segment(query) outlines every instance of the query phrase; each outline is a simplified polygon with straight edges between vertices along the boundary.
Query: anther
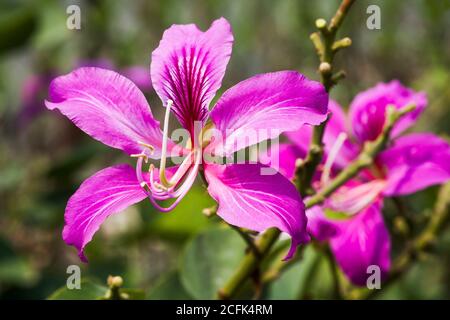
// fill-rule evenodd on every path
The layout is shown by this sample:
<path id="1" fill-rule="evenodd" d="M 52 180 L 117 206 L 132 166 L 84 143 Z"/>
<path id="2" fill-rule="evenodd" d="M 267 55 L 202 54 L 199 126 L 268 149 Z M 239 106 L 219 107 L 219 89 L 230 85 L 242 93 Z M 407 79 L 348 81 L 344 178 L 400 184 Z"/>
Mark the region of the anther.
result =
<path id="1" fill-rule="evenodd" d="M 151 145 L 141 141 L 137 141 L 138 144 L 144 147 L 149 149 L 151 154 L 154 152 L 155 148 L 155 147 Z"/>

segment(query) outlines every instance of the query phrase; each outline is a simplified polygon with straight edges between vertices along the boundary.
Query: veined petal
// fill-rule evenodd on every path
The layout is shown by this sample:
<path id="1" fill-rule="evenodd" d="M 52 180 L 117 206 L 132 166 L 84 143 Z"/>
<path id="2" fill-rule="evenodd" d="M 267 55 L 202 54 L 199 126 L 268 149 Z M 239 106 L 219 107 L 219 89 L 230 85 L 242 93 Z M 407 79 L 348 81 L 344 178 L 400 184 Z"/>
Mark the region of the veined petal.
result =
<path id="1" fill-rule="evenodd" d="M 158 48 L 152 52 L 151 75 L 154 88 L 164 103 L 169 99 L 173 101 L 172 109 L 179 121 L 186 129 L 191 130 L 194 121 L 203 121 L 207 118 L 209 104 L 216 92 L 220 87 L 232 50 L 233 36 L 227 19 L 221 18 L 214 21 L 209 29 L 205 32 L 200 31 L 195 24 L 181 25 L 174 25 L 165 31 Z"/>
<path id="2" fill-rule="evenodd" d="M 305 211 L 308 219 L 307 230 L 312 236 L 319 241 L 326 241 L 337 234 L 339 229 L 334 223 L 334 222 L 326 218 L 324 214 L 322 206 L 315 206 Z"/>
<path id="3" fill-rule="evenodd" d="M 80 259 L 85 262 L 87 261 L 83 251 L 87 243 L 89 243 L 101 224 L 111 215 L 117 213 L 134 204 L 146 198 L 146 194 L 140 186 L 136 176 L 135 170 L 128 165 L 124 164 L 107 168 L 98 172 L 84 181 L 74 195 L 69 199 L 65 213 L 65 226 L 63 232 L 63 239 L 69 245 L 75 246 L 78 250 Z"/>
<path id="4" fill-rule="evenodd" d="M 426 133 L 415 133 L 397 139 L 392 147 L 381 153 L 377 159 L 380 164 L 384 165 L 387 171 L 387 186 L 383 193 L 387 195 L 403 195 L 410 194 L 435 184 L 440 184 L 444 183 L 450 179 L 450 145 L 444 140 L 432 134 Z"/>
<path id="5" fill-rule="evenodd" d="M 265 153 L 260 153 L 259 160 L 261 163 L 269 166 L 275 169 L 289 179 L 293 179 L 295 174 L 295 165 L 297 159 L 303 159 L 307 153 L 305 151 L 292 144 L 283 143 L 272 147 L 269 154 Z"/>
<path id="6" fill-rule="evenodd" d="M 260 74 L 239 83 L 225 92 L 211 112 L 211 118 L 215 126 L 222 134 L 224 138 L 222 145 L 215 146 L 216 153 L 229 155 L 236 151 L 264 140 L 273 139 L 283 132 L 297 130 L 305 124 L 317 125 L 326 120 L 328 96 L 323 86 L 319 83 L 308 79 L 296 71 L 281 71 L 272 73 Z"/>
<path id="7" fill-rule="evenodd" d="M 209 184 L 208 191 L 213 198 L 219 203 L 217 214 L 230 224 L 260 232 L 274 226 L 292 237 L 291 249 L 286 257 L 288 260 L 295 252 L 296 246 L 309 240 L 306 230 L 306 218 L 303 203 L 294 185 L 279 173 L 268 175 L 262 175 L 263 169 L 271 169 L 259 164 L 239 164 L 235 165 L 208 165 L 205 169 L 205 175 Z"/>
<path id="8" fill-rule="evenodd" d="M 367 267 L 371 266 L 375 266 L 379 267 L 382 279 L 386 277 L 391 265 L 390 256 L 390 251 L 391 247 L 389 234 L 382 217 L 380 202 L 377 202 L 350 219 L 334 223 L 340 229 L 335 237 L 330 240 L 331 248 L 338 263 L 349 279 L 356 285 L 365 286 L 368 278 L 371 274 Z"/>
<path id="9" fill-rule="evenodd" d="M 421 92 L 415 92 L 405 87 L 396 79 L 388 83 L 381 83 L 372 88 L 358 94 L 354 99 L 350 107 L 350 115 L 355 136 L 362 142 L 369 140 L 375 140 L 381 132 L 385 122 L 385 115 L 387 107 L 391 105 L 399 109 L 411 104 L 415 105 L 416 109 L 403 117 L 399 120 L 393 129 L 392 136 L 395 137 L 415 123 L 418 118 L 426 106 L 427 100 L 425 93 Z"/>
<path id="10" fill-rule="evenodd" d="M 120 149 L 129 154 L 141 153 L 143 147 L 137 142 L 142 142 L 153 146 L 155 150 L 151 157 L 155 158 L 159 157 L 162 138 L 159 122 L 154 119 L 144 95 L 130 80 L 113 71 L 92 67 L 83 67 L 63 76 L 58 77 L 52 81 L 49 91 L 49 100 L 44 102 L 49 110 L 58 109 L 82 130 L 96 139 L 109 146 Z"/>

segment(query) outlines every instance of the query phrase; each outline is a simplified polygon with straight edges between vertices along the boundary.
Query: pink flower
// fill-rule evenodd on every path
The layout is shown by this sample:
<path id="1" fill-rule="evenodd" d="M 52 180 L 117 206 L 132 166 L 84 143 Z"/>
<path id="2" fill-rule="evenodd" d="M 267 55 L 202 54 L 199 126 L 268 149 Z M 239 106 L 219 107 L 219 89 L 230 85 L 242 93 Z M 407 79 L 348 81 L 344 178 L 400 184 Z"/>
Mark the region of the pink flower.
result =
<path id="1" fill-rule="evenodd" d="M 69 200 L 65 215 L 64 240 L 78 249 L 80 258 L 86 260 L 83 250 L 105 219 L 133 204 L 147 198 L 161 211 L 168 211 L 178 204 L 191 187 L 198 172 L 202 170 L 208 183 L 208 191 L 219 204 L 217 214 L 230 224 L 258 231 L 276 227 L 292 236 L 292 247 L 287 257 L 291 256 L 298 244 L 307 241 L 306 220 L 303 203 L 292 183 L 280 174 L 265 176 L 260 173 L 264 166 L 260 164 L 235 164 L 221 165 L 204 162 L 203 147 L 211 142 L 195 130 L 196 122 L 205 127 L 208 117 L 211 121 L 203 130 L 212 126 L 226 138 L 219 143 L 211 144 L 216 154 L 227 155 L 260 141 L 274 137 L 284 131 L 299 129 L 304 123 L 316 125 L 324 121 L 327 113 L 328 97 L 322 85 L 294 71 L 285 71 L 258 75 L 242 82 L 225 92 L 211 112 L 209 105 L 220 85 L 231 54 L 233 37 L 229 23 L 221 17 L 204 33 L 194 25 L 174 25 L 166 30 L 158 48 L 152 53 L 151 74 L 153 87 L 166 107 L 163 132 L 153 117 L 145 97 L 130 80 L 114 72 L 98 68 L 81 68 L 55 79 L 50 86 L 50 96 L 45 105 L 50 109 L 58 109 L 87 134 L 109 146 L 120 149 L 130 155 L 138 157 L 136 170 L 125 164 L 104 169 L 87 179 Z M 169 116 L 171 111 L 190 135 L 190 144 L 185 148 L 176 145 L 168 137 Z M 271 133 L 251 141 L 237 139 L 248 130 L 265 129 Z M 166 168 L 166 160 L 169 156 L 181 153 L 186 158 L 179 166 Z M 148 158 L 160 159 L 159 170 L 150 165 L 149 173 L 143 173 L 142 167 Z M 175 200 L 168 208 L 162 207 L 159 200 Z"/>
<path id="2" fill-rule="evenodd" d="M 327 125 L 324 138 L 325 150 L 325 159 L 321 166 L 322 170 L 315 178 L 315 188 L 319 189 L 334 175 L 356 158 L 364 142 L 373 140 L 378 137 L 385 122 L 385 113 L 389 104 L 399 109 L 409 104 L 416 104 L 416 110 L 401 119 L 393 129 L 391 145 L 375 159 L 375 164 L 337 190 L 321 207 L 317 206 L 307 211 L 309 232 L 320 241 L 329 240 L 333 252 L 338 263 L 344 272 L 355 285 L 366 285 L 367 267 L 371 265 L 378 265 L 384 278 L 390 269 L 390 238 L 381 213 L 384 197 L 407 195 L 432 185 L 444 183 L 450 179 L 450 145 L 442 139 L 430 133 L 414 133 L 399 137 L 404 130 L 414 124 L 427 104 L 425 94 L 415 92 L 402 86 L 397 80 L 386 84 L 380 84 L 356 96 L 350 107 L 351 131 L 345 114 L 336 102 L 330 101 L 329 106 L 332 116 Z M 304 157 L 311 139 L 311 127 L 306 127 L 287 134 L 293 144 L 280 145 L 280 171 L 286 176 L 292 179 L 295 169 L 295 159 Z"/>

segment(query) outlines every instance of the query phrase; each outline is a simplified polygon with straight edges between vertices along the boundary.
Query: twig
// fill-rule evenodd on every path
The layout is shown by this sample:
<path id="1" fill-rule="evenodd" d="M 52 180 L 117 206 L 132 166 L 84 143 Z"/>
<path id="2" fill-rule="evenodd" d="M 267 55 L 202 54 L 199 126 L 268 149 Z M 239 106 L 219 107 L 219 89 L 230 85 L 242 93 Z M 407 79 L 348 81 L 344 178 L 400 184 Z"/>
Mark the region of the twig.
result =
<path id="1" fill-rule="evenodd" d="M 331 63 L 338 48 L 333 49 L 336 33 L 351 6 L 355 0 L 343 0 L 335 15 L 331 20 L 329 26 L 326 25 L 326 21 L 322 19 L 316 20 L 316 25 L 322 37 L 323 43 L 319 37 L 312 35 L 311 38 L 315 46 L 321 60 L 321 64 L 319 68 L 322 76 L 322 82 L 328 92 L 339 77 L 332 81 L 333 77 Z M 219 290 L 218 297 L 222 299 L 229 299 L 233 297 L 240 288 L 258 267 L 271 248 L 278 238 L 281 232 L 277 229 L 273 228 L 264 232 L 255 244 L 262 258 L 257 256 L 251 252 L 248 252 L 236 271 L 223 288 Z M 322 140 L 326 122 L 314 128 L 312 141 L 310 149 L 301 170 L 297 170 L 296 174 L 299 190 L 302 195 L 310 194 L 312 177 L 318 164 L 320 163 L 323 153 L 323 145 Z"/>
<path id="2" fill-rule="evenodd" d="M 318 31 L 311 34 L 310 38 L 320 59 L 319 72 L 321 76 L 321 81 L 327 92 L 341 79 L 345 76 L 344 72 L 340 71 L 333 75 L 333 62 L 335 54 L 341 49 L 351 45 L 351 39 L 347 37 L 336 41 L 336 34 L 344 19 L 355 0 L 343 0 L 340 6 L 328 26 L 325 19 L 316 19 L 316 26 Z M 311 184 L 315 170 L 321 161 L 324 152 L 323 137 L 327 121 L 319 125 L 314 127 L 312 139 L 307 156 L 300 166 L 296 170 L 296 183 L 299 190 L 303 195 L 312 194 L 314 191 Z"/>
<path id="3" fill-rule="evenodd" d="M 330 245 L 326 245 L 323 250 L 328 261 L 331 271 L 333 282 L 333 297 L 337 299 L 341 299 L 342 297 L 342 288 L 340 282 L 339 274 L 339 270 L 332 252 L 329 246 Z"/>
<path id="4" fill-rule="evenodd" d="M 239 227 L 232 225 L 230 225 L 241 237 L 246 243 L 248 247 L 248 249 L 252 251 L 256 257 L 262 258 L 258 248 L 256 247 L 254 239 L 246 232 Z"/>
<path id="5" fill-rule="evenodd" d="M 410 105 L 398 110 L 393 107 L 388 107 L 387 112 L 386 123 L 382 132 L 376 140 L 365 143 L 362 151 L 356 160 L 350 164 L 333 180 L 317 193 L 304 202 L 307 209 L 322 203 L 330 195 L 349 180 L 356 176 L 361 170 L 371 165 L 377 154 L 384 149 L 389 139 L 391 131 L 395 124 L 402 116 L 415 109 L 415 105 Z M 223 299 L 229 299 L 233 297 L 237 291 L 245 282 L 270 250 L 272 246 L 278 238 L 281 232 L 278 229 L 272 228 L 267 231 L 257 240 L 255 244 L 262 258 L 257 256 L 251 252 L 247 253 L 240 265 L 232 277 L 223 288 L 219 291 L 218 296 Z"/>
<path id="6" fill-rule="evenodd" d="M 326 198 L 349 180 L 354 177 L 363 169 L 373 164 L 374 159 L 378 153 L 384 149 L 389 139 L 392 129 L 397 121 L 404 115 L 414 110 L 416 105 L 408 105 L 402 109 L 398 110 L 391 106 L 388 107 L 386 121 L 383 131 L 377 139 L 373 141 L 366 142 L 362 150 L 357 159 L 352 162 L 321 190 L 304 202 L 308 209 L 324 202 Z"/>

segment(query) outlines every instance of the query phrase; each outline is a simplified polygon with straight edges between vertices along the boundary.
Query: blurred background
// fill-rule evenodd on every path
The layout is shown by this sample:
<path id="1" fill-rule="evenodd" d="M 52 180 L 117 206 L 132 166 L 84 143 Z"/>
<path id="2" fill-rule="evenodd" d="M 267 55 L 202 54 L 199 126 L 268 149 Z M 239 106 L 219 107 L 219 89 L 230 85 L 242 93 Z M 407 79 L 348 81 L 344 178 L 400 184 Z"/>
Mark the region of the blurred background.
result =
<path id="1" fill-rule="evenodd" d="M 64 210 L 67 200 L 85 178 L 104 167 L 123 162 L 134 164 L 128 157 L 91 139 L 58 113 L 48 111 L 43 104 L 51 79 L 82 65 L 102 66 L 123 73 L 133 79 L 146 94 L 156 118 L 162 119 L 161 103 L 151 88 L 149 69 L 151 52 L 157 47 L 163 31 L 172 24 L 194 23 L 204 30 L 218 17 L 225 16 L 232 24 L 235 40 L 232 55 L 221 91 L 254 74 L 285 69 L 295 69 L 314 79 L 319 79 L 316 69 L 319 64 L 308 35 L 313 31 L 315 18 L 331 18 L 339 4 L 338 0 L 310 0 L 150 1 L 38 1 L 0 0 L 0 299 L 44 299 L 66 284 L 68 265 L 80 265 L 83 279 L 83 295 L 58 291 L 59 297 L 90 298 L 103 290 L 108 275 L 122 275 L 126 287 L 143 289 L 146 298 L 212 298 L 215 291 L 232 272 L 243 253 L 244 243 L 234 232 L 202 214 L 202 209 L 214 205 L 200 182 L 173 213 L 161 214 L 144 202 L 110 218 L 87 247 L 88 264 L 80 263 L 74 248 L 66 246 L 61 238 Z M 354 45 L 337 55 L 336 66 L 346 70 L 348 77 L 333 90 L 332 97 L 346 107 L 355 94 L 380 82 L 396 78 L 414 89 L 428 92 L 429 106 L 414 131 L 429 130 L 447 138 L 450 133 L 450 0 L 360 1 L 354 6 L 339 33 L 351 37 Z M 450 299 L 450 231 L 448 227 L 434 251 L 419 258 L 417 264 L 399 281 L 382 292 L 378 298 Z M 267 298 L 328 298 L 331 284 L 327 265 L 314 258 L 315 252 L 307 250 L 303 261 L 292 268 L 262 294 Z M 418 224 L 425 219 L 435 200 L 437 188 L 431 188 L 406 199 L 407 212 Z M 376 3 L 381 9 L 381 30 L 367 30 L 367 6 Z M 68 30 L 66 8 L 73 3 L 81 8 L 81 30 Z M 393 232 L 394 256 L 403 238 Z M 389 227 L 393 222 L 389 203 L 385 209 Z M 307 269 L 315 268 L 312 279 Z"/>

